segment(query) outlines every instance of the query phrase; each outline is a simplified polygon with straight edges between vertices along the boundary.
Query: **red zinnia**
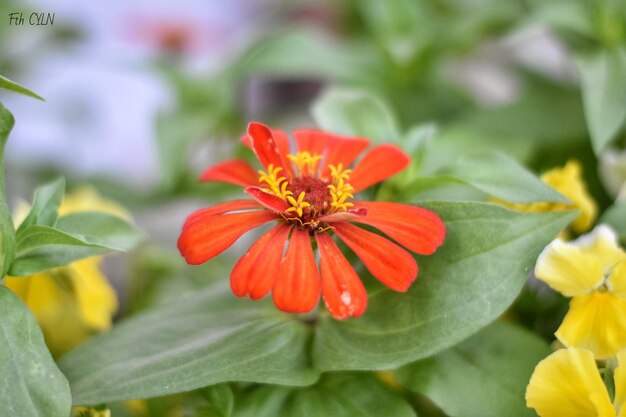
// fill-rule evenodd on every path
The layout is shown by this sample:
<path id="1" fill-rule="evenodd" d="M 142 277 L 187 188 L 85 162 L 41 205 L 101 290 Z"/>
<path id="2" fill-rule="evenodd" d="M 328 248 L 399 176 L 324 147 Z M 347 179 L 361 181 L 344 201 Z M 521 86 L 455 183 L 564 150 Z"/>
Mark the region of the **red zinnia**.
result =
<path id="1" fill-rule="evenodd" d="M 289 138 L 283 133 L 254 122 L 249 124 L 244 142 L 253 149 L 266 171 L 259 171 L 260 177 L 247 162 L 240 160 L 225 161 L 202 173 L 202 180 L 227 182 L 245 187 L 245 191 L 252 199 L 231 201 L 197 211 L 186 220 L 177 244 L 181 253 L 189 264 L 200 264 L 224 251 L 246 232 L 270 221 L 279 223 L 256 241 L 234 267 L 230 277 L 233 293 L 259 300 L 271 291 L 277 308 L 286 312 L 305 313 L 316 307 L 321 293 L 329 311 L 335 318 L 358 317 L 364 313 L 367 303 L 367 294 L 361 281 L 334 241 L 332 234 L 337 235 L 363 262 L 371 274 L 393 290 L 405 292 L 416 277 L 419 270 L 415 259 L 399 245 L 383 237 L 352 224 L 361 223 L 378 229 L 406 248 L 420 255 L 432 254 L 442 243 L 445 235 L 445 226 L 436 214 L 423 208 L 396 203 L 352 201 L 354 194 L 403 170 L 409 163 L 409 157 L 396 146 L 387 144 L 375 146 L 351 169 L 347 169 L 370 143 L 367 139 L 341 136 L 314 130 L 298 130 L 294 132 L 297 152 L 289 155 Z M 311 241 L 314 237 L 320 257 L 318 270 Z"/>

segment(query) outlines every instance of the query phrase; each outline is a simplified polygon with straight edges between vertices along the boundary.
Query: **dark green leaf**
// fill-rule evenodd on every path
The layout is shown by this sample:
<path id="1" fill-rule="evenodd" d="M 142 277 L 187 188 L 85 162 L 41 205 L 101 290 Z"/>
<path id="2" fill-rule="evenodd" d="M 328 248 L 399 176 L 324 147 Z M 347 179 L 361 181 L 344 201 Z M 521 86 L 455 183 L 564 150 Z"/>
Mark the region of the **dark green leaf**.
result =
<path id="1" fill-rule="evenodd" d="M 99 212 L 76 212 L 65 215 L 59 218 L 55 226 L 59 230 L 77 237 L 86 242 L 112 248 L 123 251 L 130 250 L 136 246 L 144 237 L 143 233 L 127 222 L 119 217 L 105 213 Z"/>
<path id="2" fill-rule="evenodd" d="M 17 232 L 18 241 L 24 232 L 28 227 L 33 225 L 50 226 L 54 226 L 58 215 L 58 209 L 64 197 L 65 185 L 65 181 L 62 177 L 58 179 L 40 187 L 36 190 L 31 208 L 27 216 L 18 227 Z"/>
<path id="3" fill-rule="evenodd" d="M 340 134 L 366 137 L 375 142 L 398 142 L 400 138 L 399 128 L 394 115 L 386 103 L 374 95 L 364 91 L 341 88 L 331 88 L 323 93 L 314 104 L 312 108 L 313 117 L 320 128 L 332 132 Z"/>
<path id="4" fill-rule="evenodd" d="M 266 303 L 254 303 L 249 300 L 238 300 L 231 293 L 226 281 L 188 296 L 179 298 L 177 302 L 137 316 L 122 323 L 110 332 L 91 339 L 85 344 L 62 358 L 60 365 L 71 384 L 74 404 L 90 404 L 136 398 L 144 398 L 185 391 L 227 381 L 245 381 L 294 385 L 312 384 L 318 376 L 310 365 L 307 352 L 310 336 L 309 328 L 295 317 L 280 313 Z"/>
<path id="5" fill-rule="evenodd" d="M 551 352 L 547 343 L 533 334 L 505 322 L 497 321 L 475 335 L 458 345 L 435 356 L 403 367 L 396 374 L 401 383 L 409 389 L 427 396 L 451 416 L 477 417 L 494 416 L 537 416 L 534 412 L 526 407 L 524 396 L 526 387 L 536 364 Z"/>
<path id="6" fill-rule="evenodd" d="M 5 416 L 52 417 L 67 417 L 70 413 L 71 402 L 69 386 L 67 381 L 54 362 L 45 344 L 42 332 L 30 311 L 12 291 L 0 284 L 0 415 Z"/>
<path id="7" fill-rule="evenodd" d="M 44 99 L 35 93 L 28 89 L 1 75 L 0 76 L 0 88 L 1 88 L 21 94 L 44 101 Z"/>
<path id="8" fill-rule="evenodd" d="M 14 116 L 0 103 L 0 272 L 3 278 L 8 272 L 15 256 L 15 232 L 11 215 L 8 206 L 5 192 L 4 169 L 4 149 L 10 133 L 14 125 Z"/>
<path id="9" fill-rule="evenodd" d="M 341 373 L 325 374 L 318 383 L 311 387 L 295 389 L 272 386 L 264 386 L 256 388 L 245 395 L 236 403 L 234 417 L 378 417 L 382 416 L 405 417 L 415 417 L 415 413 L 404 399 L 398 395 L 387 390 L 381 384 L 372 374 Z"/>
<path id="10" fill-rule="evenodd" d="M 612 49 L 601 51 L 591 55 L 578 56 L 577 65 L 581 81 L 581 85 L 584 102 L 585 116 L 591 136 L 594 151 L 598 154 L 612 141 L 623 126 L 626 119 L 626 63 L 626 49 Z"/>
<path id="11" fill-rule="evenodd" d="M 371 292 L 367 311 L 361 319 L 338 321 L 325 314 L 320 318 L 313 349 L 316 367 L 323 370 L 370 369 L 390 369 L 439 352 L 470 336 L 491 322 L 510 306 L 521 289 L 540 251 L 571 221 L 575 214 L 569 212 L 547 213 L 520 213 L 491 204 L 460 202 L 427 203 L 426 207 L 441 216 L 447 226 L 447 236 L 443 246 L 432 257 L 419 257 L 420 275 L 408 292 L 403 294 L 384 289 Z"/>

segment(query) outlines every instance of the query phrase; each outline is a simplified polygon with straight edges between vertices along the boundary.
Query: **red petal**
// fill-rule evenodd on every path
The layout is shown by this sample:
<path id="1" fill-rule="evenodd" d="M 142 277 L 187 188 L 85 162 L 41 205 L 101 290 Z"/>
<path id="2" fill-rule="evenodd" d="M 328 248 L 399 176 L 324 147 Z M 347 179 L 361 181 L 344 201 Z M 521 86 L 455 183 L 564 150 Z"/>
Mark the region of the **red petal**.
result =
<path id="1" fill-rule="evenodd" d="M 292 235 L 273 290 L 273 298 L 277 308 L 283 311 L 293 313 L 304 313 L 310 311 L 318 304 L 321 288 L 319 273 L 315 263 L 315 259 L 310 240 L 309 233 L 295 228 Z"/>
<path id="2" fill-rule="evenodd" d="M 252 197 L 259 203 L 265 207 L 275 212 L 283 212 L 289 208 L 289 204 L 280 198 L 263 190 L 262 188 L 258 187 L 247 187 L 244 191 Z"/>
<path id="3" fill-rule="evenodd" d="M 241 257 L 234 267 L 231 273 L 230 279 L 232 291 L 239 297 L 247 296 L 256 300 L 262 298 L 271 290 L 274 285 L 276 275 L 276 271 L 280 270 L 280 265 L 286 240 L 287 240 L 291 227 L 285 224 L 279 224 L 261 237 L 253 244 L 245 255 Z"/>
<path id="4" fill-rule="evenodd" d="M 195 211 L 195 212 L 188 216 L 183 226 L 183 229 L 188 227 L 192 224 L 205 218 L 233 211 L 256 209 L 263 208 L 260 204 L 253 200 L 235 200 L 233 201 L 221 203 L 214 206 Z"/>
<path id="5" fill-rule="evenodd" d="M 254 170 L 246 161 L 240 160 L 232 160 L 223 162 L 212 167 L 203 172 L 200 178 L 203 181 L 213 181 L 224 182 L 242 186 L 245 186 L 258 184 L 259 175 Z"/>
<path id="6" fill-rule="evenodd" d="M 356 254 L 360 258 L 371 273 L 384 284 L 394 290 L 402 292 L 406 291 L 417 276 L 418 268 L 416 261 L 409 253 L 389 240 L 383 237 L 347 223 L 335 223 L 333 225 L 337 234 Z"/>
<path id="7" fill-rule="evenodd" d="M 368 139 L 356 137 L 349 137 L 327 134 L 327 154 L 321 174 L 321 178 L 325 179 L 329 178 L 330 174 L 329 165 L 334 165 L 343 164 L 343 169 L 348 168 L 361 153 L 369 146 L 370 142 Z"/>
<path id="8" fill-rule="evenodd" d="M 344 319 L 348 317 L 359 317 L 364 313 L 367 305 L 367 293 L 361 281 L 353 268 L 343 255 L 331 237 L 325 233 L 316 233 L 316 238 L 320 254 L 320 263 L 322 287 L 322 292 L 325 303 L 329 312 L 337 319 Z"/>
<path id="9" fill-rule="evenodd" d="M 294 130 L 293 134 L 296 142 L 297 148 L 299 152 L 308 152 L 312 155 L 323 155 L 327 145 L 327 134 L 319 130 L 307 129 Z"/>
<path id="10" fill-rule="evenodd" d="M 221 253 L 234 243 L 242 234 L 269 221 L 276 219 L 276 215 L 269 210 L 260 210 L 260 211 L 215 215 L 203 218 L 190 223 L 186 223 L 178 240 L 179 251 L 189 264 L 200 264 Z"/>
<path id="11" fill-rule="evenodd" d="M 290 143 L 288 135 L 284 132 L 280 130 L 276 129 L 271 129 L 271 132 L 276 144 L 279 153 L 283 159 L 284 163 L 286 155 L 290 153 Z"/>
<path id="12" fill-rule="evenodd" d="M 352 216 L 351 221 L 367 224 L 377 228 L 397 242 L 416 253 L 423 255 L 431 255 L 442 244 L 446 233 L 445 225 L 435 213 L 420 207 L 402 204 L 383 202 L 356 202 L 354 207 L 366 209 L 366 214 L 362 216 Z"/>
<path id="13" fill-rule="evenodd" d="M 252 139 L 253 149 L 257 157 L 263 166 L 267 168 L 271 163 L 276 167 L 282 167 L 286 170 L 285 174 L 289 174 L 291 171 L 289 165 L 285 164 L 283 160 L 283 155 L 280 148 L 285 145 L 279 145 L 279 140 L 276 140 L 273 135 L 271 130 L 265 125 L 255 122 L 251 122 L 248 126 L 248 134 Z"/>
<path id="14" fill-rule="evenodd" d="M 405 169 L 410 164 L 410 158 L 401 149 L 394 145 L 386 144 L 379 145 L 370 150 L 356 166 L 350 176 L 350 185 L 354 186 L 354 191 L 357 192 L 381 181 Z"/>

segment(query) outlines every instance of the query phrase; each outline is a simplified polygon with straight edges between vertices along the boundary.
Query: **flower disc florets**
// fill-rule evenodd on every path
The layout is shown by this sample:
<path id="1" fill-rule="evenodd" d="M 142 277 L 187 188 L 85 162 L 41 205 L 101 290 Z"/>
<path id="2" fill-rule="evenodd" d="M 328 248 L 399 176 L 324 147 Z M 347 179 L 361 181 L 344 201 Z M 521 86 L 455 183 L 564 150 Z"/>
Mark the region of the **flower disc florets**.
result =
<path id="1" fill-rule="evenodd" d="M 324 158 L 320 155 L 312 155 L 307 152 L 299 152 L 294 155 L 290 154 L 286 156 L 295 166 L 295 171 L 289 179 L 282 175 L 283 168 L 270 165 L 267 172 L 260 170 L 259 183 L 265 191 L 280 198 L 289 205 L 282 215 L 289 222 L 304 230 L 315 232 L 327 230 L 329 226 L 318 219 L 322 216 L 342 211 L 346 211 L 355 205 L 348 200 L 352 198 L 354 189 L 349 183 L 351 170 L 343 168 L 343 164 L 333 165 L 328 165 L 329 180 L 320 179 L 318 172 L 319 161 Z"/>

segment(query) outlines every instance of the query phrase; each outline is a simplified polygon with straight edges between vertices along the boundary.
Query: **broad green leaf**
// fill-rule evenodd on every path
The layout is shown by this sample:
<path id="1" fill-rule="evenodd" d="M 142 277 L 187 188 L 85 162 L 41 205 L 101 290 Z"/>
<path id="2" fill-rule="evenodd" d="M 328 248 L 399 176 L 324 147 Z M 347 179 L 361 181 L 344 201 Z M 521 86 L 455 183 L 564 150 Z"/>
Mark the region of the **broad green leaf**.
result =
<path id="1" fill-rule="evenodd" d="M 585 116 L 591 137 L 594 151 L 598 154 L 613 140 L 626 121 L 626 61 L 626 51 L 622 48 L 603 50 L 594 54 L 578 56 L 577 66 L 581 82 L 581 86 L 584 103 Z"/>
<path id="2" fill-rule="evenodd" d="M 241 396 L 236 403 L 234 417 L 378 417 L 382 416 L 405 417 L 415 417 L 415 413 L 404 399 L 400 396 L 387 390 L 372 374 L 339 373 L 325 374 L 315 386 L 294 389 L 275 386 L 263 386 L 257 387 Z"/>
<path id="3" fill-rule="evenodd" d="M 460 344 L 433 357 L 405 366 L 396 372 L 396 376 L 403 385 L 409 389 L 427 396 L 449 415 L 469 417 L 500 416 L 537 416 L 532 410 L 526 407 L 524 397 L 526 387 L 536 364 L 551 352 L 547 343 L 535 335 L 513 325 L 497 321 Z"/>
<path id="4" fill-rule="evenodd" d="M 490 323 L 510 306 L 520 291 L 540 252 L 576 215 L 571 212 L 533 213 L 515 212 L 493 204 L 466 202 L 437 202 L 424 205 L 439 215 L 445 222 L 447 229 L 446 241 L 434 256 L 418 258 L 420 269 L 418 279 L 406 293 L 397 293 L 387 289 L 370 291 L 368 310 L 361 319 L 342 321 L 334 320 L 325 314 L 320 317 L 313 348 L 314 363 L 320 370 L 347 370 L 390 369 L 437 353 L 465 339 Z"/>
<path id="5" fill-rule="evenodd" d="M 602 215 L 598 222 L 599 224 L 604 223 L 610 225 L 617 233 L 621 242 L 626 245 L 626 201 L 615 203 L 615 204 L 607 209 Z"/>
<path id="6" fill-rule="evenodd" d="M 418 178 L 407 186 L 406 192 L 410 195 L 416 195 L 421 191 L 452 184 L 463 184 L 477 189 L 491 196 L 514 203 L 551 202 L 569 203 L 567 199 L 541 181 L 513 159 L 502 153 L 491 151 L 485 151 L 471 154 L 436 172 L 439 176 Z"/>
<path id="7" fill-rule="evenodd" d="M 6 275 L 15 256 L 15 232 L 11 215 L 7 202 L 5 190 L 4 171 L 4 149 L 10 133 L 14 125 L 14 116 L 0 103 L 0 237 L 0 271 L 2 278 Z"/>
<path id="8" fill-rule="evenodd" d="M 26 306 L 10 289 L 0 285 L 0 416 L 56 417 L 66 417 L 70 415 L 71 402 L 69 386 L 67 380 L 57 367 L 45 344 L 43 335 L 35 319 Z"/>
<path id="9" fill-rule="evenodd" d="M 386 103 L 374 95 L 364 91 L 342 88 L 332 88 L 327 90 L 317 99 L 312 108 L 312 113 L 316 123 L 321 129 L 340 134 L 366 137 L 375 142 L 398 142 L 400 137 L 399 127 L 394 115 Z"/>
<path id="10" fill-rule="evenodd" d="M 14 276 L 23 276 L 28 275 L 55 267 L 67 264 L 76 260 L 113 251 L 125 251 L 131 249 L 142 239 L 143 235 L 132 226 L 120 218 L 105 213 L 87 212 L 79 212 L 70 214 L 59 218 L 55 227 L 35 225 L 26 228 L 18 237 L 17 243 L 16 258 L 11 267 L 10 274 Z"/>
<path id="11" fill-rule="evenodd" d="M 122 323 L 109 332 L 95 337 L 61 359 L 60 366 L 70 382 L 74 404 L 91 404 L 137 398 L 144 398 L 185 391 L 227 381 L 243 381 L 292 385 L 306 385 L 314 382 L 318 375 L 311 367 L 307 353 L 310 337 L 310 328 L 295 317 L 277 312 L 274 307 L 265 302 L 255 303 L 234 298 L 225 280 L 193 295 L 180 297 L 176 302 L 136 316 Z"/>
<path id="12" fill-rule="evenodd" d="M 58 216 L 58 209 L 63 200 L 65 188 L 65 181 L 62 177 L 38 188 L 35 192 L 31 208 L 27 216 L 18 227 L 17 232 L 17 238 L 19 239 L 26 229 L 33 225 L 54 226 Z"/>
<path id="13" fill-rule="evenodd" d="M 1 75 L 0 76 L 0 88 L 4 89 L 35 98 L 40 100 L 45 101 L 43 98 L 30 90 Z"/>

